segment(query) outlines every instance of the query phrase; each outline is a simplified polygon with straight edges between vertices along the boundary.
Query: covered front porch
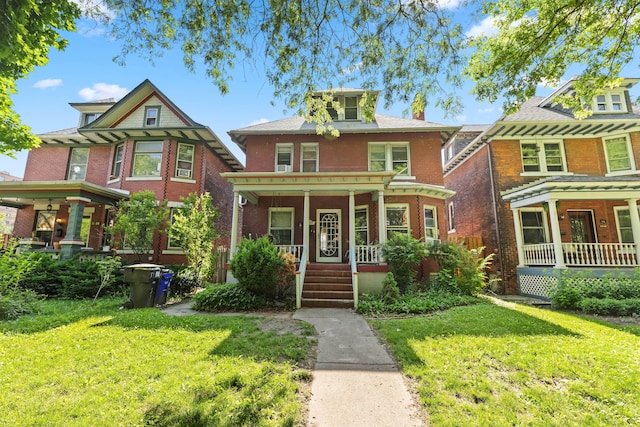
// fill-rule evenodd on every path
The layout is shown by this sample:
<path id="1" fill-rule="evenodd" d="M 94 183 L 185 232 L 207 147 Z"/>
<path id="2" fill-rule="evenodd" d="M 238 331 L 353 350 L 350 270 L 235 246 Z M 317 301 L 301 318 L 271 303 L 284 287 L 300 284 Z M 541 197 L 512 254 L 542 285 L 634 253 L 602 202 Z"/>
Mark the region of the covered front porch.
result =
<path id="1" fill-rule="evenodd" d="M 558 272 L 569 269 L 619 272 L 619 270 L 630 269 L 640 266 L 640 216 L 638 212 L 638 200 L 640 196 L 640 179 L 633 177 L 562 176 L 547 178 L 502 192 L 503 199 L 510 203 L 513 220 L 518 261 L 517 269 L 520 293 L 546 297 L 540 286 L 535 285 L 556 276 Z M 540 271 L 555 272 L 549 275 Z"/>
<path id="2" fill-rule="evenodd" d="M 63 259 L 72 257 L 79 253 L 104 252 L 105 246 L 109 246 L 108 235 L 105 231 L 105 226 L 108 225 L 110 212 L 109 208 L 128 196 L 127 191 L 105 187 L 82 181 L 17 181 L 13 182 L 0 182 L 0 205 L 19 208 L 13 235 L 20 240 L 21 247 L 32 250 L 48 250 L 54 256 Z"/>

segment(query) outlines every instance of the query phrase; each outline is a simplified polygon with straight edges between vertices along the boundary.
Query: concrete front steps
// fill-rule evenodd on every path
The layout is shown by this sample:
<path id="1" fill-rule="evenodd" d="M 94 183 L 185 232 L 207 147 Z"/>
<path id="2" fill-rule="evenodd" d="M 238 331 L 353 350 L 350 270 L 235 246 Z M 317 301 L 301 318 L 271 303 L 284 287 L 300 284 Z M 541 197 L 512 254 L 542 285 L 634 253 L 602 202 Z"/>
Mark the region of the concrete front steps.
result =
<path id="1" fill-rule="evenodd" d="M 306 269 L 301 302 L 302 307 L 348 308 L 353 308 L 354 304 L 353 293 L 353 289 L 350 266 L 343 264 L 316 264 L 309 264 Z"/>

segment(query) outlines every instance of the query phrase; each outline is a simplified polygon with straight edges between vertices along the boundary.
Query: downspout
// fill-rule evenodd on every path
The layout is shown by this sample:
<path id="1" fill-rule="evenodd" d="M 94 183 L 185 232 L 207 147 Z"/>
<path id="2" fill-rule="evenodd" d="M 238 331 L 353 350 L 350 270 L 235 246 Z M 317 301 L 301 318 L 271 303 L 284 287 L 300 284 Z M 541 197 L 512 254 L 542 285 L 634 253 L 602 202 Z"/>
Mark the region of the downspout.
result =
<path id="1" fill-rule="evenodd" d="M 501 279 L 504 275 L 504 259 L 501 239 L 499 222 L 497 209 L 496 194 L 494 173 L 492 164 L 493 156 L 492 148 L 488 141 L 484 141 L 484 142 L 488 149 L 488 160 L 491 185 L 492 202 L 493 208 L 494 219 L 496 239 L 497 239 L 498 250 L 500 253 L 500 263 Z M 502 294 L 506 293 L 505 292 L 505 287 L 503 279 L 501 280 L 501 289 Z"/>

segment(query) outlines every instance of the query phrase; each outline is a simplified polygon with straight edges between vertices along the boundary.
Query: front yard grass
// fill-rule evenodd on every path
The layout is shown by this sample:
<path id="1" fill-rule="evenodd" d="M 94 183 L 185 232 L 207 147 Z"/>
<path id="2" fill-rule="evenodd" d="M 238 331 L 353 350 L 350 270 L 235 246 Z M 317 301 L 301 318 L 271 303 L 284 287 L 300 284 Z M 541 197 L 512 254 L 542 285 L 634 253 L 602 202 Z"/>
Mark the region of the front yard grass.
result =
<path id="1" fill-rule="evenodd" d="M 37 316 L 26 316 L 11 322 L 0 322 L 0 408 L 0 425 L 23 426 L 136 426 L 140 425 L 183 426 L 287 426 L 302 425 L 304 409 L 300 394 L 304 382 L 309 380 L 310 373 L 299 366 L 309 355 L 312 343 L 307 336 L 313 334 L 313 327 L 302 325 L 299 333 L 280 333 L 276 330 L 262 327 L 263 318 L 240 316 L 202 316 L 170 317 L 156 309 L 118 310 L 119 300 L 103 300 L 95 307 L 89 302 L 47 301 L 44 312 Z"/>
<path id="2" fill-rule="evenodd" d="M 386 320 L 369 320 L 390 346 L 406 375 L 413 379 L 431 424 L 435 426 L 611 426 L 640 425 L 640 327 L 619 327 L 573 315 L 521 305 L 495 302 L 455 308 L 426 317 Z"/>

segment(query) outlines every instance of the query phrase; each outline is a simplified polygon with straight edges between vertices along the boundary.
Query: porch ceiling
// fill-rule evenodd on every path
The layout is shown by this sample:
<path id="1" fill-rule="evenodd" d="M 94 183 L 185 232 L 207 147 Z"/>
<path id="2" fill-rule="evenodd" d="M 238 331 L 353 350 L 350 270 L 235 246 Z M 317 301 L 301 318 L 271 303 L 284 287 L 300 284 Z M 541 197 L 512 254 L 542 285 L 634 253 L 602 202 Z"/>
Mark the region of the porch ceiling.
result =
<path id="1" fill-rule="evenodd" d="M 633 129 L 638 129 L 640 126 L 637 119 L 619 119 L 599 120 L 591 119 L 589 120 L 572 120 L 552 122 L 518 122 L 502 121 L 498 122 L 483 136 L 489 139 L 522 139 L 540 137 L 569 138 L 576 137 L 580 138 L 591 137 L 596 137 L 617 132 L 629 132 Z"/>
<path id="2" fill-rule="evenodd" d="M 521 186 L 506 190 L 501 193 L 503 200 L 510 202 L 511 208 L 517 208 L 529 206 L 545 202 L 560 200 L 617 200 L 640 199 L 640 177 L 606 177 L 584 176 L 568 176 L 561 177 L 544 178 Z"/>
<path id="3" fill-rule="evenodd" d="M 82 181 L 12 181 L 10 182 L 0 182 L 0 205 L 5 206 L 20 208 L 31 206 L 39 202 L 44 203 L 59 204 L 66 203 L 68 199 L 82 198 L 90 201 L 94 203 L 113 205 L 118 201 L 128 197 L 129 192 L 124 190 L 108 188 Z"/>

